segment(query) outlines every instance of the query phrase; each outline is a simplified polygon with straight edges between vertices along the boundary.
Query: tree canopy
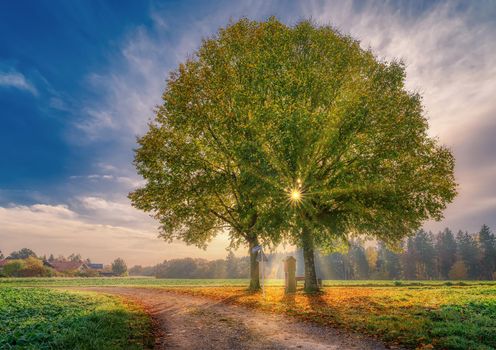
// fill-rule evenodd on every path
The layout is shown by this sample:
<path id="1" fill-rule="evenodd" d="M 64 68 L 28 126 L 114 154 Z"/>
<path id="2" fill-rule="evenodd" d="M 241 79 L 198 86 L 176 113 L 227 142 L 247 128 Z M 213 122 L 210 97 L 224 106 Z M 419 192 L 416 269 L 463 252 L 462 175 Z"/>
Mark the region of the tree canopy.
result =
<path id="1" fill-rule="evenodd" d="M 428 124 L 423 111 L 420 95 L 406 90 L 404 65 L 398 61 L 388 62 L 378 60 L 370 50 L 363 50 L 357 41 L 328 26 L 318 26 L 304 20 L 291 28 L 273 18 L 263 23 L 243 19 L 220 30 L 216 36 L 204 40 L 199 50 L 171 74 L 160 105 L 147 134 L 140 138 L 135 160 L 138 171 L 148 182 L 130 195 L 134 205 L 153 214 L 160 220 L 163 238 L 177 238 L 203 247 L 216 233 L 227 231 L 233 245 L 255 238 L 274 244 L 286 239 L 304 248 L 309 286 L 316 281 L 313 254 L 314 247 L 331 248 L 339 239 L 346 240 L 352 235 L 369 235 L 388 242 L 397 242 L 417 229 L 426 219 L 441 219 L 443 208 L 457 195 L 453 172 L 454 159 L 450 151 L 427 134 Z"/>
<path id="2" fill-rule="evenodd" d="M 28 248 L 23 248 L 18 251 L 13 251 L 9 256 L 10 259 L 26 259 L 30 257 L 32 257 L 36 258 L 37 256 L 35 252 Z"/>
<path id="3" fill-rule="evenodd" d="M 122 258 L 118 258 L 114 260 L 111 265 L 112 272 L 117 275 L 123 275 L 127 274 L 127 266 L 125 262 Z"/>

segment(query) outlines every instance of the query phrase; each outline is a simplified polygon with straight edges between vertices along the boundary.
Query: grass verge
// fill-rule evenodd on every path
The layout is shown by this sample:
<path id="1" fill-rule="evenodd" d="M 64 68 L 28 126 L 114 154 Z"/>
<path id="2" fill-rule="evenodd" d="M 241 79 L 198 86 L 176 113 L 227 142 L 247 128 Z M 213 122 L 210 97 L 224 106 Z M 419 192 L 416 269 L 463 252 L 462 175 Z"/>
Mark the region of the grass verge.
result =
<path id="1" fill-rule="evenodd" d="M 59 291 L 40 288 L 0 288 L 0 349 L 132 349 L 152 349 L 153 342 L 150 317 L 137 305 L 128 303 L 117 297 L 86 292 L 73 292 Z"/>

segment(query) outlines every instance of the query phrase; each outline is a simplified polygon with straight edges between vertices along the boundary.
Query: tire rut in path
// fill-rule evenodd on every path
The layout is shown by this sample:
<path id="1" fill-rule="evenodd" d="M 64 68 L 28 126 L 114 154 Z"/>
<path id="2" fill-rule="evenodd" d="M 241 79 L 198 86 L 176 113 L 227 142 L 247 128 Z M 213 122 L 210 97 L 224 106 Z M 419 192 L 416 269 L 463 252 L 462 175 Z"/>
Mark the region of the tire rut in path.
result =
<path id="1" fill-rule="evenodd" d="M 388 349 L 385 345 L 374 339 L 334 328 L 298 321 L 293 318 L 283 315 L 266 313 L 235 305 L 226 304 L 205 298 L 195 297 L 158 289 L 146 288 L 104 287 L 75 288 L 119 295 L 140 304 L 151 314 L 156 328 L 156 349 L 317 349 L 350 349 L 371 350 Z"/>

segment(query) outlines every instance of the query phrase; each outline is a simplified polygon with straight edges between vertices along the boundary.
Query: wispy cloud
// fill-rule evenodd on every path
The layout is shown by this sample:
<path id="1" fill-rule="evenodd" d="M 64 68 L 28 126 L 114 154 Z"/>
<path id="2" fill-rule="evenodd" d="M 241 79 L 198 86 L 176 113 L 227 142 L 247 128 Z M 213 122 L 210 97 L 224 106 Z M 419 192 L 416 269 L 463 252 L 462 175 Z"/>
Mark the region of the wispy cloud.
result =
<path id="1" fill-rule="evenodd" d="M 111 66 L 92 73 L 87 76 L 87 81 L 92 90 L 99 91 L 102 99 L 96 102 L 91 102 L 75 125 L 85 132 L 84 136 L 92 139 L 109 138 L 109 133 L 129 145 L 134 145 L 136 135 L 141 135 L 146 131 L 147 123 L 154 115 L 154 107 L 161 103 L 161 98 L 169 72 L 199 47 L 202 39 L 214 34 L 218 28 L 227 24 L 230 19 L 246 16 L 251 17 L 268 16 L 275 7 L 267 2 L 261 0 L 239 3 L 225 3 L 212 6 L 212 11 L 202 17 L 190 17 L 186 13 L 180 21 L 187 22 L 187 26 L 182 23 L 176 27 L 177 20 L 168 12 L 155 7 L 149 14 L 153 24 L 149 27 L 139 26 L 130 31 L 124 36 Z"/>
<path id="2" fill-rule="evenodd" d="M 35 96 L 38 96 L 38 91 L 34 85 L 21 73 L 16 71 L 8 71 L 4 72 L 0 72 L 0 86 L 14 88 L 26 91 L 30 93 Z"/>
<path id="3" fill-rule="evenodd" d="M 158 237 L 150 218 L 148 227 L 131 225 L 130 222 L 142 214 L 126 204 L 109 201 L 103 198 L 91 197 L 78 198 L 80 207 L 71 208 L 66 205 L 53 205 L 39 204 L 27 206 L 0 207 L 0 215 L 2 243 L 1 249 L 5 254 L 26 246 L 34 249 L 38 254 L 62 254 L 67 255 L 76 251 L 80 253 L 85 257 L 89 257 L 94 261 L 108 263 L 118 256 L 124 257 L 129 264 L 154 264 L 165 259 L 190 256 L 215 257 L 224 257 L 226 253 L 222 244 L 216 243 L 217 248 L 206 252 L 197 248 L 188 246 L 178 242 L 167 245 Z M 99 215 L 86 215 L 92 210 Z M 87 209 L 86 214 L 80 213 L 79 209 Z M 144 223 L 142 216 L 138 222 Z"/>

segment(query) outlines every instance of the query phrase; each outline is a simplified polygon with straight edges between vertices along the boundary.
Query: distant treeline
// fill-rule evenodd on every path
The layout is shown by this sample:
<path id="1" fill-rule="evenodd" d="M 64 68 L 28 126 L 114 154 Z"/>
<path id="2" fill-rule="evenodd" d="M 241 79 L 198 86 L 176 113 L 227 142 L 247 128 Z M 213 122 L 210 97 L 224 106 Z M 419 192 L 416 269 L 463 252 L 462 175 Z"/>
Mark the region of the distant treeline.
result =
<path id="1" fill-rule="evenodd" d="M 321 279 L 406 279 L 410 280 L 451 279 L 458 280 L 471 279 L 496 280 L 496 238 L 485 224 L 478 233 L 471 233 L 460 231 L 455 234 L 448 228 L 435 234 L 421 230 L 395 247 L 389 247 L 381 242 L 371 245 L 358 240 L 351 241 L 347 252 L 338 252 L 317 255 L 317 273 Z M 135 266 L 128 270 L 130 275 L 138 275 L 155 276 L 159 278 L 249 278 L 249 257 L 236 257 L 231 251 L 225 259 L 211 260 L 188 258 L 167 260 L 157 265 L 147 267 Z M 303 257 L 301 251 L 290 253 L 267 254 L 266 273 L 268 278 L 284 278 L 283 261 L 287 256 L 292 255 L 297 259 L 297 275 L 303 275 Z"/>
<path id="2" fill-rule="evenodd" d="M 230 251 L 226 259 L 210 260 L 195 258 L 188 258 L 167 260 L 154 266 L 143 267 L 139 265 L 133 267 L 128 270 L 129 275 L 148 276 L 155 276 L 159 278 L 248 278 L 249 272 L 249 257 L 244 257 L 238 258 Z"/>

